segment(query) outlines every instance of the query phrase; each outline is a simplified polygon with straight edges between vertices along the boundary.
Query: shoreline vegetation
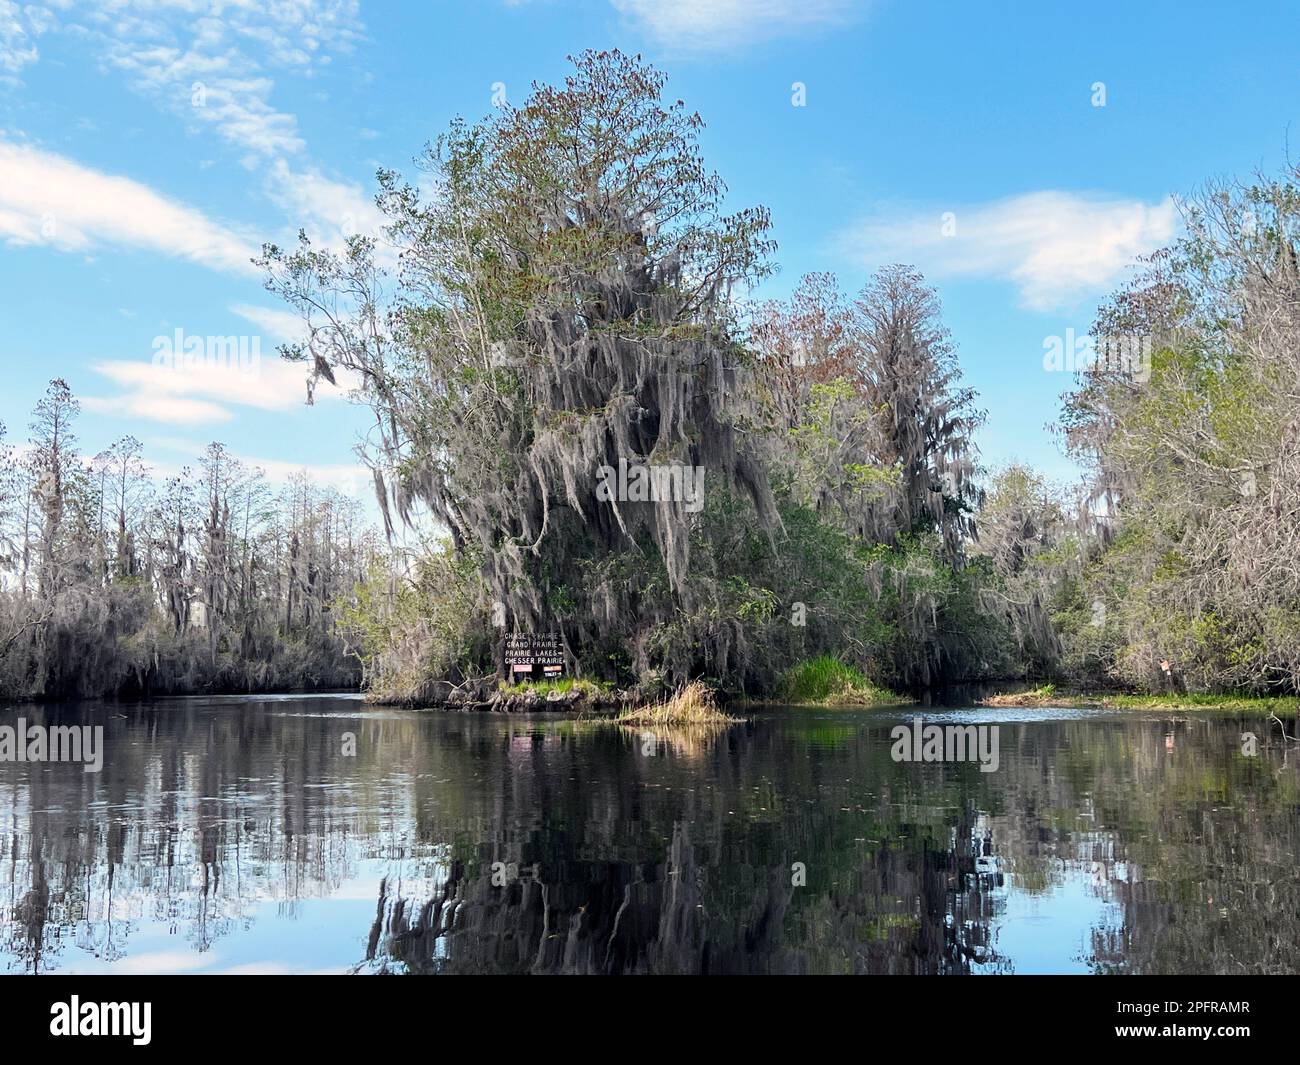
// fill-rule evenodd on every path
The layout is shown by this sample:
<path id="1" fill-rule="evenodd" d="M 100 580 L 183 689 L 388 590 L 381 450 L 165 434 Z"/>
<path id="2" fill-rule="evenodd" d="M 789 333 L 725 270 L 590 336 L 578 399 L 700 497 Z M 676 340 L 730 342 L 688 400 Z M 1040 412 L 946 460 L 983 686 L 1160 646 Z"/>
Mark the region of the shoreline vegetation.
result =
<path id="1" fill-rule="evenodd" d="M 701 680 L 692 681 L 660 697 L 648 697 L 634 689 L 618 689 L 609 684 L 584 678 L 566 678 L 550 681 L 493 684 L 490 677 L 446 691 L 436 699 L 385 699 L 368 692 L 365 697 L 372 704 L 413 708 L 504 713 L 557 712 L 578 715 L 612 715 L 619 723 L 644 725 L 730 723 L 738 719 L 724 710 L 721 704 L 740 709 L 768 706 L 861 708 L 912 704 L 915 699 L 872 684 L 860 671 L 830 655 L 798 663 L 784 674 L 771 697 L 732 696 Z"/>
<path id="2" fill-rule="evenodd" d="M 36 700 L 359 685 L 371 703 L 419 708 L 616 715 L 681 702 L 683 715 L 705 712 L 693 682 L 708 683 L 717 704 L 867 707 L 910 703 L 896 692 L 938 692 L 955 683 L 1025 687 L 984 705 L 1083 705 L 1290 710 L 1300 687 L 1300 568 L 1294 562 L 1300 503 L 1300 257 L 1300 170 L 1219 186 L 1187 203 L 1184 233 L 1102 302 L 1089 335 L 1101 345 L 1064 394 L 1056 428 L 1084 480 L 1067 487 L 1022 464 L 988 469 L 975 441 L 987 417 L 963 373 L 937 292 L 912 265 L 884 264 L 852 293 L 830 273 L 808 273 L 783 301 L 743 299 L 777 268 L 770 213 L 760 205 L 729 211 L 723 179 L 705 165 L 697 116 L 640 57 L 609 50 L 572 56 L 573 73 L 476 123 L 454 121 L 420 158 L 418 183 L 386 169 L 376 175 L 387 251 L 359 236 L 339 248 L 263 245 L 265 288 L 298 314 L 311 344 L 284 344 L 280 355 L 307 368 L 308 392 L 346 382 L 376 420 L 359 453 L 371 473 L 383 531 L 367 526 L 358 504 L 297 475 L 279 489 L 216 442 L 176 477 L 156 477 L 132 436 L 91 457 L 75 441 L 79 404 L 65 381 L 52 381 L 17 449 L 0 434 L 0 698 Z M 547 639 L 572 679 L 514 686 L 505 635 Z M 1049 338 L 1042 371 L 1066 370 Z"/>
<path id="3" fill-rule="evenodd" d="M 1300 700 L 1293 696 L 1266 696 L 1243 693 L 1181 693 L 1091 692 L 1057 688 L 1054 684 L 1045 684 L 1027 690 L 990 695 L 975 701 L 977 706 L 997 708 L 1100 707 L 1110 709 L 1155 710 L 1225 710 L 1266 715 L 1300 714 Z"/>
<path id="4" fill-rule="evenodd" d="M 403 706 L 411 709 L 503 713 L 561 713 L 579 717 L 599 717 L 625 726 L 665 727 L 681 725 L 733 724 L 745 718 L 729 711 L 766 708 L 815 709 L 866 709 L 915 705 L 919 700 L 875 685 L 854 668 L 828 655 L 801 663 L 786 672 L 772 697 L 729 697 L 702 681 L 696 680 L 660 698 L 644 698 L 632 689 L 624 690 L 586 679 L 501 684 L 490 693 L 456 692 L 437 702 L 385 702 L 365 695 L 371 705 Z M 1245 693 L 1145 693 L 1129 691 L 1084 691 L 1047 683 L 1020 690 L 990 694 L 970 700 L 972 706 L 994 709 L 1021 708 L 1095 707 L 1124 710 L 1219 710 L 1281 717 L 1300 716 L 1300 699 L 1290 696 L 1264 696 Z"/>
<path id="5" fill-rule="evenodd" d="M 34 407 L 26 444 L 13 446 L 0 423 L 0 699 L 21 702 L 190 695 L 259 694 L 356 688 L 363 683 L 362 662 L 351 650 L 343 622 L 354 590 L 386 550 L 378 531 L 367 525 L 359 501 L 315 482 L 304 472 L 274 484 L 265 470 L 236 458 L 222 442 L 211 442 L 174 476 L 163 476 L 149 465 L 143 442 L 127 434 L 93 455 L 82 452 L 76 434 L 81 405 L 65 380 L 54 379 Z"/>

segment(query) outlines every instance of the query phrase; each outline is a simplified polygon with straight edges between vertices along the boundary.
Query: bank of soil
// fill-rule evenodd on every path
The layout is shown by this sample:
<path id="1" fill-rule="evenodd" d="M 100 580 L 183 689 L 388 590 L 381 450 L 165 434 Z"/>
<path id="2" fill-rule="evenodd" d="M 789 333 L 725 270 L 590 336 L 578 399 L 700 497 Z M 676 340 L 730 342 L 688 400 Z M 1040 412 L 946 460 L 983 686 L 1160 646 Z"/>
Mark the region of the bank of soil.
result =
<path id="1" fill-rule="evenodd" d="M 599 690 L 592 688 L 493 689 L 483 686 L 441 691 L 426 699 L 395 701 L 373 700 L 388 705 L 398 705 L 413 709 L 511 714 L 542 713 L 563 713 L 571 715 L 614 715 L 645 704 L 632 690 Z"/>

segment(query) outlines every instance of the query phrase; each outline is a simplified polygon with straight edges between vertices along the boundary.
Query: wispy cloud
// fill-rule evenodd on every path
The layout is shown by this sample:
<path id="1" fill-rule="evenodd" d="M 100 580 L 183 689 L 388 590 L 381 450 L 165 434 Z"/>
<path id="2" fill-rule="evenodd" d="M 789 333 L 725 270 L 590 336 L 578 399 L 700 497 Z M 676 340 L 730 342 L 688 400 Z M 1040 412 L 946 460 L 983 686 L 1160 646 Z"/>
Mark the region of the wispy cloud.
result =
<path id="1" fill-rule="evenodd" d="M 261 469 L 270 485 L 282 487 L 304 472 L 314 483 L 366 501 L 373 497 L 373 474 L 361 463 L 305 463 L 231 451 L 230 455 L 249 469 Z M 206 446 L 207 440 L 182 438 L 173 436 L 148 437 L 145 442 L 148 451 L 169 453 L 172 457 L 150 462 L 156 473 L 163 477 L 178 476 L 187 465 L 193 466 Z"/>
<path id="2" fill-rule="evenodd" d="M 894 260 L 914 264 L 932 277 L 984 278 L 1008 281 L 1016 286 L 1023 305 L 1034 310 L 1052 310 L 1112 287 L 1136 259 L 1169 243 L 1177 235 L 1179 214 L 1171 197 L 1152 203 L 1129 199 L 1112 199 L 1060 191 L 1040 191 L 977 206 L 909 210 L 901 214 L 878 214 L 857 222 L 837 239 L 842 253 L 866 270 Z"/>
<path id="3" fill-rule="evenodd" d="M 384 221 L 361 185 L 331 179 L 307 158 L 295 115 L 274 106 L 275 78 L 282 74 L 312 77 L 332 64 L 336 53 L 349 53 L 361 34 L 358 0 L 284 0 L 271 4 L 253 0 L 111 0 L 80 13 L 13 7 L 12 0 L 0 0 L 0 73 L 37 60 L 35 46 L 26 44 L 36 32 L 63 32 L 91 42 L 104 69 L 120 73 L 133 88 L 198 131 L 207 127 L 240 152 L 247 169 L 260 173 L 259 183 L 266 196 L 289 215 L 294 229 L 305 227 L 317 243 L 337 248 L 352 233 L 375 235 Z M 32 244 L 49 222 L 34 225 L 29 211 L 23 220 L 0 219 L 0 236 Z M 78 231 L 74 228 L 40 241 L 67 249 L 78 247 Z M 100 196 L 100 214 L 109 219 L 107 197 Z M 0 211 L 12 194 L 0 188 Z M 249 241 L 251 253 L 238 252 L 241 259 L 257 252 L 257 242 Z"/>
<path id="4" fill-rule="evenodd" d="M 610 0 L 614 7 L 662 44 L 692 50 L 729 48 L 847 22 L 871 6 L 862 0 Z"/>
<path id="5" fill-rule="evenodd" d="M 249 468 L 261 469 L 269 482 L 275 485 L 287 484 L 295 476 L 305 473 L 314 483 L 323 487 L 333 488 L 346 495 L 363 500 L 371 498 L 374 492 L 373 473 L 360 463 L 299 463 L 269 458 L 236 454 L 236 458 Z"/>
<path id="6" fill-rule="evenodd" d="M 373 198 L 360 184 L 331 180 L 310 167 L 295 169 L 283 160 L 277 160 L 272 166 L 268 185 L 272 199 L 314 240 L 328 246 L 340 246 L 345 238 L 357 234 L 376 236 L 387 220 L 375 205 Z"/>
<path id="7" fill-rule="evenodd" d="M 242 274 L 257 273 L 249 260 L 259 252 L 257 242 L 185 205 L 165 197 L 136 181 L 87 168 L 69 159 L 31 146 L 0 141 L 0 239 L 12 245 L 48 245 L 64 251 L 90 251 L 102 244 L 127 246 L 194 262 L 219 270 Z"/>
<path id="8" fill-rule="evenodd" d="M 150 360 L 109 360 L 92 365 L 95 372 L 122 390 L 115 395 L 83 399 L 85 409 L 101 414 L 139 419 L 178 426 L 208 426 L 231 421 L 237 407 L 266 411 L 288 411 L 306 403 L 308 366 L 280 358 L 274 349 L 277 343 L 303 340 L 306 326 L 296 311 L 236 302 L 228 310 L 258 327 L 258 333 L 251 336 L 194 337 L 181 330 L 179 349 L 174 334 L 154 339 L 155 356 Z M 337 368 L 337 386 L 318 381 L 314 393 L 316 401 L 345 398 L 361 384 L 356 374 Z M 187 336 L 189 343 L 199 340 L 204 350 L 187 359 Z"/>
<path id="9" fill-rule="evenodd" d="M 265 307 L 241 303 L 232 305 L 229 309 L 234 313 L 257 326 L 265 334 L 277 342 L 290 342 L 302 339 L 305 329 L 301 315 L 295 311 L 278 308 Z"/>
<path id="10" fill-rule="evenodd" d="M 304 147 L 295 116 L 274 106 L 275 75 L 282 72 L 310 77 L 333 62 L 334 54 L 350 52 L 361 33 L 358 0 L 288 0 L 272 3 L 249 0 L 204 3 L 200 0 L 134 0 L 130 3 L 104 3 L 87 12 L 74 28 L 96 42 L 103 66 L 123 72 L 132 86 L 164 107 L 196 123 L 211 125 L 224 140 L 255 158 L 299 153 Z"/>
<path id="11" fill-rule="evenodd" d="M 250 369 L 210 363 L 175 367 L 142 361 L 120 360 L 97 363 L 91 368 L 124 391 L 114 396 L 85 398 L 83 406 L 97 413 L 137 418 L 174 425 L 204 425 L 225 422 L 233 418 L 232 406 L 269 411 L 288 411 L 305 403 L 307 369 L 300 364 L 286 362 L 267 351 Z M 337 389 L 320 390 L 319 399 L 342 395 Z"/>
<path id="12" fill-rule="evenodd" d="M 25 67 L 38 59 L 39 53 L 35 40 L 36 32 L 19 4 L 11 0 L 0 0 L 0 83 L 16 81 L 18 73 Z"/>
<path id="13" fill-rule="evenodd" d="M 91 413 L 135 420 L 153 421 L 174 425 L 194 426 L 213 425 L 229 421 L 233 418 L 233 412 L 215 403 L 181 397 L 161 391 L 140 390 L 136 392 L 107 397 L 87 396 L 81 399 L 82 408 Z"/>

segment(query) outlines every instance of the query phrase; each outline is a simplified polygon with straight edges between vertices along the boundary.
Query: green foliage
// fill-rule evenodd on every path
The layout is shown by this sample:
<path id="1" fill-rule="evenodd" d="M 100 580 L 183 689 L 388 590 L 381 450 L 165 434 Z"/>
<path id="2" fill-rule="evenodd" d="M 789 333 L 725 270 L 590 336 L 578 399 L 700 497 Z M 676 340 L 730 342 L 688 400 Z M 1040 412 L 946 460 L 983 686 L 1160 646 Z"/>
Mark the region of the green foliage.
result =
<path id="1" fill-rule="evenodd" d="M 764 695 L 838 668 L 903 691 L 989 677 L 1126 685 L 1151 689 L 1296 688 L 1300 679 L 1300 569 L 1294 565 L 1300 478 L 1297 239 L 1300 204 L 1293 181 L 1262 183 L 1194 206 L 1187 238 L 1100 310 L 1094 336 L 1138 343 L 1141 363 L 1087 371 L 1060 418 L 1066 448 L 1094 474 L 1085 492 L 1069 500 L 1026 467 L 981 471 L 973 437 L 985 418 L 962 379 L 936 293 L 911 266 L 884 267 L 850 300 L 829 274 L 807 277 L 789 301 L 742 316 L 739 293 L 771 270 L 767 212 L 761 207 L 723 215 L 724 184 L 703 165 L 699 117 L 666 95 L 663 74 L 617 51 L 576 56 L 572 76 L 477 124 L 454 123 L 422 160 L 429 181 L 413 185 L 381 172 L 379 202 L 407 269 L 388 279 L 367 241 L 353 240 L 346 254 L 267 247 L 268 285 L 307 317 L 316 375 L 354 372 L 377 415 L 372 461 L 386 521 L 410 523 L 421 505 L 451 538 L 361 587 L 345 619 L 375 694 L 409 701 L 492 678 L 500 631 L 559 631 L 583 676 L 658 696 L 702 676 L 735 693 Z M 612 499 L 606 473 L 615 466 L 664 463 L 706 470 L 703 509 L 681 500 Z"/>
<path id="2" fill-rule="evenodd" d="M 585 696 L 595 696 L 607 693 L 613 688 L 610 684 L 585 678 L 578 678 L 567 676 L 553 680 L 533 681 L 525 681 L 517 683 L 500 683 L 499 691 L 509 695 L 523 695 L 531 692 L 544 696 L 552 692 L 564 694 L 575 691 Z"/>
<path id="3" fill-rule="evenodd" d="M 822 655 L 793 665 L 783 673 L 776 692 L 779 699 L 796 703 L 837 701 L 855 702 L 860 695 L 877 691 L 861 672 L 832 655 Z"/>
<path id="4" fill-rule="evenodd" d="M 352 641 L 363 666 L 363 683 L 378 701 L 415 704 L 436 698 L 436 685 L 461 682 L 493 671 L 493 637 L 489 608 L 473 557 L 454 551 L 446 541 L 427 544 L 418 561 L 406 574 L 399 571 L 396 558 L 377 558 L 367 578 L 357 585 L 349 602 L 340 608 L 340 625 Z"/>
<path id="5" fill-rule="evenodd" d="M 1085 565 L 1056 603 L 1065 671 L 1077 683 L 1109 682 L 1165 694 L 1296 691 L 1300 686 L 1300 571 L 1295 567 L 1294 520 L 1300 508 L 1300 437 L 1296 433 L 1295 397 L 1300 391 L 1300 273 L 1297 269 L 1300 211 L 1297 176 L 1212 188 L 1189 206 L 1187 236 L 1150 260 L 1145 273 L 1101 307 L 1096 333 L 1145 337 L 1151 351 L 1145 378 L 1110 371 L 1087 374 L 1067 401 L 1062 420 L 1068 448 L 1091 467 L 1094 496 L 1105 500 L 1107 511 Z"/>

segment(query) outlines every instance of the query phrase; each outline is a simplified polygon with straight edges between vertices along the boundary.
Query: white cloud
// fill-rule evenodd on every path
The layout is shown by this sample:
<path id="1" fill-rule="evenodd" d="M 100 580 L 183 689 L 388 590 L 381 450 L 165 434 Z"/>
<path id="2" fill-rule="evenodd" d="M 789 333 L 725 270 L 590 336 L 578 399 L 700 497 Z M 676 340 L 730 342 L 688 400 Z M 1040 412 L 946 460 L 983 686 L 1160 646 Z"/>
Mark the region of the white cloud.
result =
<path id="1" fill-rule="evenodd" d="M 278 487 L 288 484 L 294 477 L 304 473 L 317 485 L 336 489 L 345 494 L 367 501 L 373 497 L 373 476 L 368 468 L 359 463 L 304 463 L 233 452 L 229 455 L 249 469 L 261 469 L 270 485 Z M 186 465 L 194 465 L 208 442 L 176 437 L 151 437 L 146 440 L 146 448 L 153 451 L 160 450 L 173 453 L 179 458 L 150 463 L 157 474 L 166 477 L 178 476 Z"/>
<path id="2" fill-rule="evenodd" d="M 209 425 L 228 421 L 234 416 L 228 409 L 207 401 L 188 399 L 164 393 L 143 391 L 138 393 L 107 397 L 84 396 L 80 402 L 85 410 L 95 414 L 180 425 Z"/>
<path id="3" fill-rule="evenodd" d="M 21 10 L 27 17 L 25 28 L 14 0 L 0 0 L 0 75 L 37 60 L 33 34 L 63 30 L 90 40 L 103 67 L 126 73 L 132 86 L 169 110 L 196 123 L 211 125 L 223 139 L 256 158 L 299 152 L 304 147 L 295 116 L 272 105 L 275 84 L 272 74 L 281 71 L 308 77 L 330 65 L 335 54 L 350 52 L 361 34 L 358 0 L 106 0 L 58 21 L 48 9 L 29 6 Z"/>
<path id="4" fill-rule="evenodd" d="M 361 35 L 358 0 L 172 0 L 105 0 L 75 17 L 62 9 L 57 19 L 46 10 L 36 19 L 30 6 L 24 9 L 31 32 L 63 32 L 89 41 L 105 69 L 122 73 L 132 87 L 194 128 L 209 127 L 241 153 L 246 168 L 261 172 L 262 187 L 270 200 L 290 214 L 293 230 L 305 227 L 318 244 L 336 249 L 353 233 L 375 236 L 384 220 L 361 185 L 330 179 L 304 158 L 305 145 L 295 116 L 274 107 L 275 75 L 285 72 L 310 78 L 330 64 L 335 53 L 349 53 Z M 0 214 L 0 237 L 31 244 L 41 230 L 28 213 L 26 221 Z M 7 38 L 27 40 L 23 24 L 5 16 L 14 0 L 0 0 L 0 70 L 2 74 Z M 66 248 L 85 247 L 81 232 L 70 228 L 48 242 Z M 261 241 L 248 240 L 249 252 L 237 252 L 244 259 L 257 253 Z M 380 261 L 391 266 L 393 257 L 381 246 Z M 113 215 L 102 196 L 97 200 L 105 217 Z M 0 212 L 5 210 L 6 190 L 0 189 Z"/>
<path id="5" fill-rule="evenodd" d="M 122 390 L 117 395 L 85 398 L 85 409 L 98 413 L 185 426 L 209 425 L 228 421 L 234 416 L 231 406 L 276 412 L 288 411 L 307 403 L 308 364 L 281 359 L 275 349 L 276 342 L 304 340 L 305 325 L 295 312 L 282 308 L 236 303 L 228 309 L 258 327 L 257 335 L 201 337 L 180 328 L 153 341 L 154 356 L 149 360 L 109 360 L 92 365 L 94 371 Z M 358 376 L 339 367 L 336 372 L 337 385 L 318 381 L 313 395 L 316 402 L 344 398 L 361 384 Z"/>
<path id="6" fill-rule="evenodd" d="M 1178 234 L 1178 209 L 1171 197 L 1149 204 L 1139 200 L 1108 199 L 1059 191 L 1041 191 L 975 206 L 909 212 L 903 217 L 874 216 L 858 222 L 838 239 L 844 254 L 867 270 L 895 260 L 914 264 L 929 276 L 1001 279 L 1015 284 L 1026 308 L 1050 311 L 1114 286 L 1134 260 L 1167 244 Z"/>
<path id="7" fill-rule="evenodd" d="M 859 0 L 610 0 L 614 7 L 659 41 L 667 45 L 692 49 L 726 48 L 845 22 L 869 6 Z"/>
<path id="8" fill-rule="evenodd" d="M 113 397 L 90 397 L 82 401 L 87 410 L 178 425 L 201 425 L 227 421 L 233 416 L 227 404 L 269 411 L 286 411 L 305 404 L 307 367 L 282 360 L 272 352 L 264 352 L 249 369 L 212 362 L 177 368 L 152 362 L 120 360 L 97 363 L 91 368 L 125 391 Z M 318 390 L 317 399 L 341 395 L 340 391 L 326 387 Z"/>
<path id="9" fill-rule="evenodd" d="M 209 219 L 199 211 L 169 199 L 130 179 L 104 174 L 57 155 L 31 147 L 0 141 L 0 240 L 13 245 L 47 245 L 66 251 L 90 251 L 100 244 L 117 244 L 192 261 L 215 269 L 250 275 L 257 272 L 249 260 L 260 251 L 255 241 Z"/>
<path id="10" fill-rule="evenodd" d="M 34 37 L 39 33 L 39 23 L 34 27 L 31 19 L 14 0 L 0 0 L 0 83 L 15 81 L 18 73 L 27 65 L 35 62 L 40 56 Z"/>
<path id="11" fill-rule="evenodd" d="M 290 342 L 302 339 L 305 329 L 302 317 L 297 312 L 281 308 L 269 308 L 246 304 L 233 304 L 229 309 L 234 313 L 258 326 L 263 333 L 280 342 Z"/>
<path id="12" fill-rule="evenodd" d="M 115 65 L 135 76 L 135 86 L 150 91 L 170 105 L 171 109 L 192 120 L 212 125 L 221 137 L 237 148 L 262 156 L 299 152 L 304 146 L 294 115 L 276 110 L 268 101 L 275 83 L 268 77 L 236 77 L 216 75 L 227 66 L 223 61 L 186 54 L 170 48 L 155 48 L 121 54 Z"/>
<path id="13" fill-rule="evenodd" d="M 373 473 L 360 463 L 295 463 L 291 461 L 244 455 L 234 455 L 245 467 L 261 469 L 269 482 L 275 485 L 286 485 L 293 477 L 304 473 L 318 486 L 336 489 L 341 493 L 365 501 L 374 495 Z"/>
<path id="14" fill-rule="evenodd" d="M 340 247 L 346 237 L 358 234 L 376 237 L 387 220 L 360 184 L 332 180 L 311 169 L 295 171 L 283 160 L 276 160 L 271 169 L 268 188 L 274 201 L 295 220 L 296 227 L 305 229 L 312 239 L 327 246 Z"/>

